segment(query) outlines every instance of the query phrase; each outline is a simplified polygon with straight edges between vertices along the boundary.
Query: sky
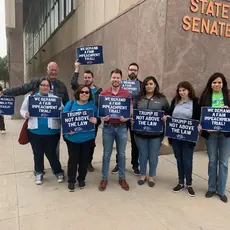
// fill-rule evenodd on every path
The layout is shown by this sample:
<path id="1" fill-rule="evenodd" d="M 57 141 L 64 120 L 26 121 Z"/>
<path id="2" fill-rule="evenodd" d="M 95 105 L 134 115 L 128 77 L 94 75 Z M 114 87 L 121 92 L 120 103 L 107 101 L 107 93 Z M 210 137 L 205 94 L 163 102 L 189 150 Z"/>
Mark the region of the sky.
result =
<path id="1" fill-rule="evenodd" d="M 6 42 L 5 23 L 5 0 L 0 0 L 0 57 L 4 57 L 7 53 Z"/>

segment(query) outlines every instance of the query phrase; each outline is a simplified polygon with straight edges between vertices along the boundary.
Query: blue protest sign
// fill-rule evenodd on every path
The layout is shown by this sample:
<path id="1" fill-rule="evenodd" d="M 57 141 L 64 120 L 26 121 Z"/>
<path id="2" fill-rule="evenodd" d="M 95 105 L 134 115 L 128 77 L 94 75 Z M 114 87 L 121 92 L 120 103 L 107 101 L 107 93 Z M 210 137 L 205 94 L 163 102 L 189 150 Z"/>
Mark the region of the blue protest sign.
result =
<path id="1" fill-rule="evenodd" d="M 84 46 L 82 47 L 76 48 L 76 56 L 78 60 L 79 63 L 82 64 L 86 65 L 91 64 L 102 64 L 104 62 L 103 59 L 103 47 L 101 46 Z"/>
<path id="2" fill-rule="evenodd" d="M 230 132 L 230 108 L 218 108 L 206 107 L 202 107 L 201 114 L 201 126 L 203 130 L 213 130 L 225 132 Z"/>
<path id="3" fill-rule="evenodd" d="M 144 109 L 146 110 L 140 109 L 134 109 L 133 112 L 133 118 L 134 122 L 132 126 L 132 129 L 135 131 L 157 132 L 162 132 L 163 130 L 163 125 L 162 118 L 164 115 L 164 111 L 156 111 L 150 110 Z"/>
<path id="4" fill-rule="evenodd" d="M 48 97 L 42 96 L 44 97 L 36 96 L 30 96 L 29 99 L 29 112 L 31 117 L 45 117 L 56 118 L 60 118 L 60 112 L 59 108 L 61 107 L 61 98 L 55 97 Z"/>
<path id="5" fill-rule="evenodd" d="M 167 117 L 166 124 L 165 136 L 167 136 L 173 139 L 182 140 L 182 141 L 197 142 L 198 140 L 198 127 L 199 121 L 189 119 L 175 118 L 171 117 Z"/>
<path id="6" fill-rule="evenodd" d="M 62 126 L 63 134 L 67 134 L 71 132 L 71 131 L 75 133 L 78 132 L 94 131 L 94 124 L 89 121 L 90 117 L 94 117 L 94 111 L 91 109 L 87 110 L 82 110 L 74 111 L 63 113 L 61 114 L 62 120 Z"/>
<path id="7" fill-rule="evenodd" d="M 110 96 L 99 96 L 99 117 L 101 117 L 110 116 L 111 118 L 118 119 L 122 116 L 125 118 L 130 119 L 130 112 L 131 98 L 127 98 Z"/>
<path id="8" fill-rule="evenodd" d="M 129 91 L 132 96 L 133 97 L 137 96 L 140 91 L 140 83 L 139 81 L 127 80 L 123 80 L 122 83 L 121 87 Z"/>
<path id="9" fill-rule="evenodd" d="M 14 113 L 15 98 L 14 97 L 6 96 L 1 96 L 0 99 L 0 114 L 5 115 L 13 115 Z"/>

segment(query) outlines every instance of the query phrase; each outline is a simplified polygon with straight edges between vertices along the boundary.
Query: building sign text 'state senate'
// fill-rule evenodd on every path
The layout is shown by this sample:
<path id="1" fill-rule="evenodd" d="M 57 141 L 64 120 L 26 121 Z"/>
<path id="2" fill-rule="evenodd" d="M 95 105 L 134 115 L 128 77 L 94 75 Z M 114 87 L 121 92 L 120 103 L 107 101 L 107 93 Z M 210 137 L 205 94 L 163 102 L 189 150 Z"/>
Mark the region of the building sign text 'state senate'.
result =
<path id="1" fill-rule="evenodd" d="M 212 1 L 204 0 L 191 0 L 190 3 L 190 9 L 192 13 L 198 13 L 201 15 L 198 17 L 192 17 L 187 15 L 183 17 L 183 24 L 182 26 L 185 31 L 190 31 L 198 33 L 204 33 L 229 38 L 230 36 L 230 25 L 228 20 L 229 18 L 230 4 L 226 3 Z"/>

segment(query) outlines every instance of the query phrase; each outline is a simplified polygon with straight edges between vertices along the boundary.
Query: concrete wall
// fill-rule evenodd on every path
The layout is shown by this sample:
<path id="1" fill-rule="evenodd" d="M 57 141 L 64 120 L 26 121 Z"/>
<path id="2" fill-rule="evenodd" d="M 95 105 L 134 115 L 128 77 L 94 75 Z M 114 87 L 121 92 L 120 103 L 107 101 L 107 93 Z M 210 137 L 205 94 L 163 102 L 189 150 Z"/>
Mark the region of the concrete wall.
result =
<path id="1" fill-rule="evenodd" d="M 7 15 L 11 14 L 10 19 L 7 23 L 8 24 L 5 25 L 10 26 L 6 28 L 7 40 L 7 48 L 9 64 L 10 86 L 11 87 L 20 85 L 24 83 L 24 65 L 23 42 L 23 11 L 22 0 L 14 1 L 15 2 L 9 1 L 6 5 L 6 14 Z M 16 97 L 15 111 L 14 118 L 21 118 L 19 111 L 23 100 L 23 96 Z M 6 21 L 7 19 L 8 16 L 6 16 Z M 17 9 L 15 12 L 15 8 Z M 15 18 L 15 20 L 12 19 Z"/>

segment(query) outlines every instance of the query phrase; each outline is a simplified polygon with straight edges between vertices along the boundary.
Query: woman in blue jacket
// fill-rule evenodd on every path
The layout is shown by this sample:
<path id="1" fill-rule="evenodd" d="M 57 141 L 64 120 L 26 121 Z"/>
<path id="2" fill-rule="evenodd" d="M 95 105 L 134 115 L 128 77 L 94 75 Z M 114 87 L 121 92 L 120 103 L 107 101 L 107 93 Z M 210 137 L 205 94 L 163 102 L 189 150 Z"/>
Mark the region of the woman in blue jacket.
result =
<path id="1" fill-rule="evenodd" d="M 82 132 L 74 133 L 73 132 L 64 135 L 64 139 L 67 145 L 69 157 L 68 162 L 68 187 L 69 191 L 74 191 L 75 187 L 76 179 L 76 174 L 78 170 L 78 174 L 77 181 L 78 179 L 78 184 L 81 189 L 85 187 L 85 179 L 87 174 L 87 170 L 92 150 L 94 148 L 95 140 L 95 131 L 93 130 L 91 131 Z M 88 120 L 95 125 L 97 122 L 96 115 L 97 117 L 97 109 L 92 100 L 92 95 L 91 91 L 89 87 L 85 85 L 80 85 L 74 94 L 74 100 L 67 103 L 62 112 L 76 111 L 80 110 L 93 109 L 94 113 L 94 117 L 92 117 Z"/>

